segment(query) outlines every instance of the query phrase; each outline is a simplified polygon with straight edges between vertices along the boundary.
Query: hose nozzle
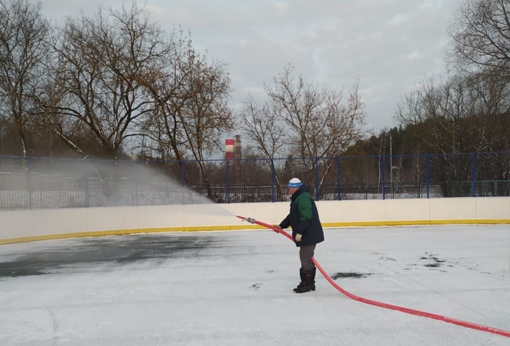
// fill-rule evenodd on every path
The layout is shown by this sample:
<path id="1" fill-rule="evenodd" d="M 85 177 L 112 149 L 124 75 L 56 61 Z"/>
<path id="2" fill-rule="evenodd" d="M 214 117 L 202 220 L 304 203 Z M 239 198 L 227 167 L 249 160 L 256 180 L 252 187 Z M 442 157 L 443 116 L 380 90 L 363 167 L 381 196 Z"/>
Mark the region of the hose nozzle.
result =
<path id="1" fill-rule="evenodd" d="M 256 223 L 255 222 L 255 219 L 253 218 L 248 217 L 244 217 L 243 220 L 244 221 L 248 222 L 252 224 Z"/>

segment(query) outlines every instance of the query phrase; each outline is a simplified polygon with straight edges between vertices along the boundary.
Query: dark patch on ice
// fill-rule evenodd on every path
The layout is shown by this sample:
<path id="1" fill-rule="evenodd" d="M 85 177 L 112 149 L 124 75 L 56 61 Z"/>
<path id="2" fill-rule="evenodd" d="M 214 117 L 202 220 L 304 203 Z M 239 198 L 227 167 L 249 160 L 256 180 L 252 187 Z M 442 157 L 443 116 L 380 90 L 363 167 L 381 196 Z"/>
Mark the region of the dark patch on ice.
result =
<path id="1" fill-rule="evenodd" d="M 252 284 L 254 285 L 250 286 L 251 289 L 255 289 L 255 290 L 259 289 L 262 284 L 260 283 L 255 283 L 257 284 Z"/>
<path id="2" fill-rule="evenodd" d="M 425 256 L 420 257 L 421 260 L 425 260 L 432 261 L 432 263 L 429 263 L 424 265 L 425 267 L 434 268 L 438 268 L 442 266 L 446 261 L 445 260 L 441 260 L 434 254 L 424 253 L 427 255 Z"/>
<path id="3" fill-rule="evenodd" d="M 110 236 L 106 237 L 82 238 L 78 243 L 74 242 L 72 247 L 66 248 L 61 246 L 49 247 L 43 250 L 26 253 L 20 253 L 19 257 L 12 260 L 0 263 L 0 278 L 50 274 L 64 268 L 72 270 L 73 268 L 83 270 L 84 265 L 94 263 L 94 265 L 101 264 L 123 265 L 143 261 L 152 260 L 161 261 L 174 258 L 181 258 L 200 257 L 205 255 L 203 250 L 213 245 L 214 241 L 213 236 L 202 234 L 198 235 L 184 234 L 140 234 L 136 235 Z"/>
<path id="4" fill-rule="evenodd" d="M 373 275 L 373 273 L 367 273 L 347 272 L 339 272 L 332 275 L 331 276 L 332 279 L 335 280 L 342 278 L 354 278 L 356 279 L 365 278 L 371 275 Z"/>

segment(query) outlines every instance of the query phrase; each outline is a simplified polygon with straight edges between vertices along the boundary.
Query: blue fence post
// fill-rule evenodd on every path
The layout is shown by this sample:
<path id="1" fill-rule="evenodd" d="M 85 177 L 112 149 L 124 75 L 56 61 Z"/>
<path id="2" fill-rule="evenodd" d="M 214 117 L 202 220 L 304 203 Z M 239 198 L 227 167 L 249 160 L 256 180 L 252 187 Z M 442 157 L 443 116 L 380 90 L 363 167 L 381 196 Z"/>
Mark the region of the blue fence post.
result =
<path id="1" fill-rule="evenodd" d="M 430 178 L 429 161 L 429 156 L 430 155 L 426 154 L 426 189 L 427 199 L 431 198 L 430 197 Z"/>
<path id="2" fill-rule="evenodd" d="M 381 156 L 381 166 L 382 172 L 381 176 L 382 184 L 382 199 L 385 200 L 385 156 Z"/>
<path id="3" fill-rule="evenodd" d="M 225 160 L 226 162 L 226 203 L 229 204 L 230 202 L 230 177 L 229 170 L 230 172 L 229 165 L 229 161 L 231 161 L 227 159 Z"/>
<path id="4" fill-rule="evenodd" d="M 340 200 L 341 200 L 341 157 L 339 156 L 337 156 L 337 191 L 338 191 L 337 195 L 337 199 Z"/>
<path id="5" fill-rule="evenodd" d="M 318 162 L 319 160 L 316 156 L 315 159 L 315 182 L 316 198 L 314 199 L 319 200 L 320 195 L 319 194 L 319 171 L 318 166 L 319 166 Z"/>
<path id="6" fill-rule="evenodd" d="M 272 201 L 273 203 L 276 201 L 275 192 L 275 173 L 274 162 L 273 158 L 270 158 L 271 172 L 271 185 Z"/>
<path id="7" fill-rule="evenodd" d="M 471 189 L 472 197 L 476 197 L 476 157 L 475 153 L 473 153 L 471 154 L 472 172 L 472 187 Z"/>

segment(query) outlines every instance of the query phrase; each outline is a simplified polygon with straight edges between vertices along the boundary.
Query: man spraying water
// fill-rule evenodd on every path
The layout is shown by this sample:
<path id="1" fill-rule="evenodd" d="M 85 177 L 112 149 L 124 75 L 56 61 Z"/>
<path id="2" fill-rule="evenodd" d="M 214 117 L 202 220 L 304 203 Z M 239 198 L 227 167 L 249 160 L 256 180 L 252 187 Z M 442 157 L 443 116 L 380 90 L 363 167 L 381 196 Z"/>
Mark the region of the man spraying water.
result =
<path id="1" fill-rule="evenodd" d="M 288 190 L 291 197 L 290 211 L 286 218 L 280 223 L 279 228 L 284 229 L 290 226 L 292 230 L 292 237 L 299 248 L 299 255 L 301 264 L 300 273 L 300 283 L 293 291 L 297 293 L 302 293 L 311 291 L 315 291 L 315 280 L 316 268 L 312 260 L 316 246 L 320 242 L 324 241 L 324 234 L 315 203 L 311 195 L 309 187 L 305 185 L 297 178 L 293 178 L 289 181 Z"/>

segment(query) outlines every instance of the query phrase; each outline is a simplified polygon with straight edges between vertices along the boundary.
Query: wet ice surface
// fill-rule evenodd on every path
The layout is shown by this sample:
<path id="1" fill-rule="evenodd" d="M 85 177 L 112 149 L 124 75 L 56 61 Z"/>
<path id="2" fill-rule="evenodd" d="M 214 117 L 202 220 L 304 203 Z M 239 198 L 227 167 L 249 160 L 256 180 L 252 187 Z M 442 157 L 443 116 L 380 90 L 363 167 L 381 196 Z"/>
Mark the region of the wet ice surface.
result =
<path id="1" fill-rule="evenodd" d="M 94 265 L 107 264 L 114 265 L 142 262 L 147 260 L 160 261 L 170 258 L 179 257 L 193 257 L 200 256 L 203 249 L 208 246 L 212 239 L 208 234 L 197 235 L 183 235 L 179 237 L 159 234 L 139 234 L 134 235 L 99 237 L 92 237 L 79 240 L 68 240 L 48 241 L 37 244 L 33 243 L 28 246 L 12 246 L 12 252 L 7 251 L 6 254 L 10 254 L 10 259 L 5 255 L 2 261 L 2 251 L 0 251 L 0 278 L 11 277 L 49 274 L 64 268 L 74 268 L 86 265 Z"/>
<path id="2" fill-rule="evenodd" d="M 291 292 L 299 281 L 297 248 L 287 239 L 271 231 L 235 231 L 229 232 L 159 233 L 47 241 L 0 246 L 0 345 L 319 345 L 509 345 L 510 338 L 365 304 L 346 298 L 318 274 L 317 291 L 299 295 Z M 357 296 L 510 331 L 510 231 L 508 225 L 481 225 L 477 226 L 439 226 L 327 229 L 325 242 L 318 245 L 315 258 L 340 286 Z"/>

